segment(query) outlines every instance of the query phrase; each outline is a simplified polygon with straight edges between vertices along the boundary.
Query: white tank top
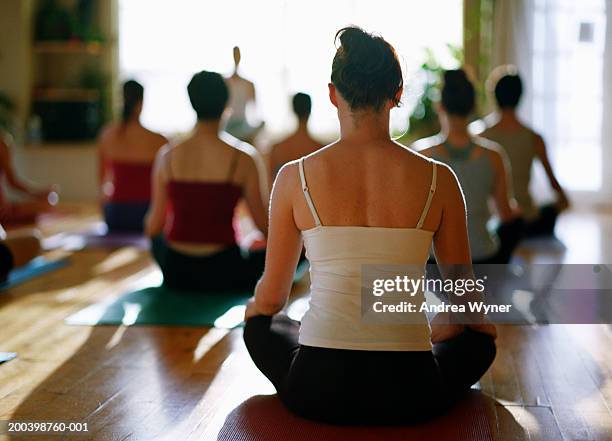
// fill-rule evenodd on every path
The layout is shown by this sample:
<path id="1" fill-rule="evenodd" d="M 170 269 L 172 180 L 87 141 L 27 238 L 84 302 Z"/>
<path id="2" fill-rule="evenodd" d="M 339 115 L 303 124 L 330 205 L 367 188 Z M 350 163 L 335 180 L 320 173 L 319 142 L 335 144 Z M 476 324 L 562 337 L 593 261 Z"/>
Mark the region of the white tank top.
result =
<path id="1" fill-rule="evenodd" d="M 425 207 L 415 228 L 400 228 L 341 226 L 323 226 L 321 222 L 308 189 L 304 169 L 304 157 L 298 161 L 301 183 L 305 198 L 316 224 L 314 228 L 302 232 L 307 257 L 310 263 L 311 297 L 308 310 L 302 319 L 299 337 L 299 344 L 316 347 L 356 350 L 383 351 L 429 351 L 432 347 L 430 339 L 431 330 L 425 313 L 415 313 L 414 324 L 399 325 L 366 324 L 361 321 L 361 267 L 365 264 L 393 264 L 422 265 L 422 272 L 411 277 L 421 277 L 424 273 L 434 232 L 422 229 L 436 189 L 437 165 L 433 162 L 432 181 Z M 415 299 L 418 304 L 425 299 L 422 290 Z"/>

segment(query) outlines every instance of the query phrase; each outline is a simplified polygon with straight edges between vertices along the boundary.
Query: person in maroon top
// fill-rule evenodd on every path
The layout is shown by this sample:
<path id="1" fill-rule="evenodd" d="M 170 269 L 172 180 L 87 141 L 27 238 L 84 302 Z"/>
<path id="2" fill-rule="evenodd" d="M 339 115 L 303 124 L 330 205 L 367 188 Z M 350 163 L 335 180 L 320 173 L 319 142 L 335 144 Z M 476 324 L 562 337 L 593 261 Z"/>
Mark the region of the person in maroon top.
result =
<path id="1" fill-rule="evenodd" d="M 153 254 L 163 273 L 165 286 L 177 289 L 206 291 L 232 289 L 253 288 L 263 269 L 264 252 L 245 252 L 238 247 L 233 222 L 235 207 L 243 198 L 257 228 L 265 235 L 267 231 L 267 213 L 261 191 L 260 170 L 265 170 L 255 148 L 226 134 L 220 134 L 221 121 L 228 102 L 228 88 L 222 76 L 217 73 L 204 71 L 194 75 L 188 86 L 190 101 L 197 115 L 197 123 L 191 137 L 176 146 L 165 146 L 158 154 L 154 165 L 152 202 L 145 221 L 145 232 L 153 239 L 152 246 Z"/>
<path id="2" fill-rule="evenodd" d="M 168 141 L 164 136 L 146 129 L 140 122 L 144 93 L 144 87 L 134 80 L 128 80 L 123 87 L 123 109 L 121 121 L 110 124 L 102 132 L 98 142 L 99 172 L 101 199 L 105 220 L 110 231 L 142 231 L 144 217 L 148 209 L 151 193 L 151 178 L 153 162 L 158 151 Z"/>

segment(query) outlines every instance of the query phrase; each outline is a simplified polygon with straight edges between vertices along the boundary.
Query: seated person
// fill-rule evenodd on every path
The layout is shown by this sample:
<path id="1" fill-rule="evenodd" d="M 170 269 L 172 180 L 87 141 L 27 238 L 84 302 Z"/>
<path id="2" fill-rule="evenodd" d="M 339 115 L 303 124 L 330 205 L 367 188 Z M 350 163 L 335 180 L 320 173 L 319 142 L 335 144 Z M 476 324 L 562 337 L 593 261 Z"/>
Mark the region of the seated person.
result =
<path id="1" fill-rule="evenodd" d="M 523 91 L 522 80 L 515 67 L 511 66 L 502 66 L 493 71 L 488 82 L 493 90 L 498 109 L 498 111 L 486 117 L 485 122 L 488 128 L 479 135 L 499 143 L 504 149 L 509 159 L 512 180 L 515 196 L 525 220 L 524 236 L 549 236 L 554 234 L 555 223 L 559 213 L 568 208 L 569 204 L 568 197 L 556 178 L 549 160 L 545 143 L 542 137 L 524 124 L 518 117 L 516 111 Z M 557 202 L 539 208 L 535 205 L 529 189 L 533 162 L 537 159 L 541 162 L 551 186 L 556 191 Z"/>
<path id="2" fill-rule="evenodd" d="M 449 165 L 457 176 L 464 194 L 467 208 L 467 220 L 473 263 L 508 263 L 521 237 L 522 224 L 516 204 L 511 195 L 508 172 L 504 154 L 500 147 L 489 141 L 473 137 L 468 132 L 468 117 L 475 108 L 475 89 L 463 70 L 451 70 L 444 73 L 444 85 L 442 91 L 442 100 L 439 111 L 443 132 L 436 136 L 415 142 L 414 146 L 423 154 Z M 488 226 L 491 216 L 489 201 L 493 201 L 501 221 L 499 228 L 494 232 L 489 230 Z"/>
<path id="3" fill-rule="evenodd" d="M 267 215 L 260 190 L 260 180 L 255 148 L 226 135 L 226 139 L 220 139 L 220 122 L 228 101 L 228 89 L 222 77 L 216 73 L 204 71 L 193 76 L 188 86 L 188 93 L 198 120 L 192 136 L 177 146 L 168 146 L 159 151 L 154 168 L 152 205 L 146 219 L 145 233 L 153 238 L 153 255 L 164 275 L 164 284 L 172 288 L 190 290 L 213 290 L 252 289 L 263 269 L 263 252 L 245 254 L 237 245 L 233 222 L 234 210 L 243 197 L 256 225 L 265 234 L 267 230 Z"/>
<path id="4" fill-rule="evenodd" d="M 149 205 L 151 194 L 151 178 L 154 159 L 159 149 L 168 142 L 166 138 L 143 127 L 140 122 L 140 115 L 142 110 L 144 89 L 138 82 L 131 80 L 123 85 L 123 104 L 122 121 L 111 124 L 103 130 L 98 142 L 99 174 L 103 212 L 109 231 L 130 231 L 141 232 L 143 228 L 143 221 Z"/>
<path id="5" fill-rule="evenodd" d="M 329 97 L 337 108 L 341 131 L 340 140 L 281 168 L 272 191 L 270 227 L 265 270 L 245 313 L 244 341 L 255 364 L 274 385 L 283 404 L 302 417 L 338 424 L 402 424 L 435 417 L 454 405 L 486 371 L 495 357 L 494 325 L 450 325 L 436 319 L 431 328 L 424 313 L 415 313 L 413 325 L 365 324 L 361 316 L 362 264 L 414 265 L 422 276 L 432 241 L 440 264 L 460 263 L 472 269 L 462 193 L 455 177 L 449 167 L 420 155 L 391 140 L 389 129 L 390 110 L 398 104 L 403 88 L 401 66 L 393 47 L 383 39 L 351 26 L 338 32 L 340 43 L 333 61 Z M 279 313 L 287 302 L 303 241 L 311 267 L 311 299 L 301 324 Z"/>
<path id="6" fill-rule="evenodd" d="M 33 223 L 39 214 L 49 210 L 57 203 L 57 195 L 51 188 L 43 189 L 35 189 L 18 177 L 14 168 L 10 149 L 11 139 L 9 135 L 0 132 L 0 179 L 5 177 L 8 185 L 12 188 L 19 191 L 27 196 L 30 200 L 19 202 L 14 202 L 8 201 L 2 188 L 0 188 L 0 222 L 4 224 L 14 224 Z"/>
<path id="7" fill-rule="evenodd" d="M 254 110 L 256 106 L 256 96 L 254 84 L 239 74 L 239 67 L 241 60 L 241 54 L 240 47 L 233 47 L 234 69 L 233 74 L 226 80 L 229 90 L 228 117 L 225 127 L 225 131 L 238 139 L 247 142 L 252 143 L 255 138 L 264 126 L 263 121 L 253 126 L 249 121 L 250 111 Z"/>
<path id="8" fill-rule="evenodd" d="M 33 230 L 12 232 L 7 234 L 1 224 L 0 227 L 0 282 L 5 282 L 11 270 L 18 268 L 28 263 L 40 254 L 41 248 L 40 236 L 37 230 Z"/>
<path id="9" fill-rule="evenodd" d="M 293 111 L 297 118 L 298 126 L 294 133 L 282 141 L 274 145 L 271 150 L 270 155 L 269 162 L 271 181 L 273 181 L 280 168 L 286 163 L 307 155 L 321 148 L 322 144 L 311 136 L 308 129 L 308 122 L 311 112 L 311 99 L 309 95 L 302 93 L 298 93 L 293 96 L 292 103 Z"/>

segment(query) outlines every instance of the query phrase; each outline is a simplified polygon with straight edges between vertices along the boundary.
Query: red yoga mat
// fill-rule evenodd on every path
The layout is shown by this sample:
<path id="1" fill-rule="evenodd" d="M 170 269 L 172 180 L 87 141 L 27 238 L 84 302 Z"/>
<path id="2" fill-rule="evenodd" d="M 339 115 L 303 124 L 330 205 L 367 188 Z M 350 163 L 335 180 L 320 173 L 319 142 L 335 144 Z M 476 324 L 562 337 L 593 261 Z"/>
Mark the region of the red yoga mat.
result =
<path id="1" fill-rule="evenodd" d="M 217 441 L 329 441 L 333 440 L 368 441 L 422 440 L 449 441 L 488 441 L 494 439 L 495 423 L 494 401 L 478 392 L 473 392 L 447 414 L 422 424 L 408 426 L 370 427 L 337 426 L 314 422 L 299 417 L 289 412 L 276 396 L 254 396 L 243 403 L 229 414 L 218 436 Z"/>

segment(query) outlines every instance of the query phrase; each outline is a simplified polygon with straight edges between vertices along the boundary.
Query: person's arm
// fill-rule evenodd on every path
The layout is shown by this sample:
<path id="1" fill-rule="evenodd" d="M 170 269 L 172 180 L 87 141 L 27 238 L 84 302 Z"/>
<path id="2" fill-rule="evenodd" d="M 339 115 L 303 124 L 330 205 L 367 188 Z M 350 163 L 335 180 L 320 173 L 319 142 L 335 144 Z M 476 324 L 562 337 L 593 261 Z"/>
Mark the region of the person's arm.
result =
<path id="1" fill-rule="evenodd" d="M 38 190 L 33 189 L 19 178 L 16 173 L 13 166 L 10 149 L 6 141 L 0 136 L 0 170 L 2 170 L 6 177 L 7 183 L 13 188 L 35 198 L 45 198 L 49 195 L 50 189 Z"/>
<path id="2" fill-rule="evenodd" d="M 274 182 L 276 176 L 277 160 L 278 152 L 277 145 L 273 145 L 269 152 L 267 160 L 268 170 L 269 182 L 272 183 Z"/>
<path id="3" fill-rule="evenodd" d="M 469 240 L 467 230 L 467 222 L 465 202 L 460 185 L 453 171 L 447 166 L 438 164 L 438 190 L 434 197 L 443 197 L 444 201 L 442 215 L 439 227 L 434 236 L 434 251 L 438 265 L 467 265 L 471 268 L 471 257 Z"/>
<path id="4" fill-rule="evenodd" d="M 256 226 L 266 237 L 268 233 L 268 217 L 264 202 L 264 198 L 262 195 L 262 188 L 266 188 L 262 184 L 259 170 L 263 168 L 257 166 L 258 157 L 254 154 L 250 154 L 246 162 L 246 174 L 243 186 L 244 197 L 250 213 Z"/>
<path id="5" fill-rule="evenodd" d="M 245 319 L 258 315 L 273 315 L 282 310 L 289 296 L 295 271 L 302 249 L 302 242 L 301 233 L 295 222 L 293 214 L 293 196 L 297 177 L 297 165 L 291 164 L 285 166 L 280 170 L 273 188 L 270 209 L 270 225 L 264 274 L 256 286 L 254 298 L 249 302 L 245 315 Z"/>
<path id="6" fill-rule="evenodd" d="M 451 169 L 445 166 L 439 166 L 439 180 L 437 196 L 445 199 L 440 224 L 434 236 L 434 253 L 443 279 L 461 278 L 465 279 L 474 278 L 469 241 L 467 230 L 467 221 L 464 197 L 458 181 Z M 431 323 L 432 334 L 431 339 L 433 343 L 447 340 L 463 332 L 465 325 L 454 323 L 451 315 L 442 313 L 435 316 Z M 466 326 L 495 337 L 497 336 L 495 326 L 486 322 Z M 467 295 L 460 300 L 467 301 Z"/>
<path id="7" fill-rule="evenodd" d="M 536 135 L 536 155 L 543 166 L 546 174 L 551 186 L 555 191 L 557 195 L 557 204 L 560 211 L 566 210 L 569 206 L 569 200 L 565 192 L 558 181 L 553 171 L 547 152 L 546 144 L 541 136 Z"/>
<path id="8" fill-rule="evenodd" d="M 501 221 L 506 222 L 510 221 L 519 215 L 518 206 L 515 200 L 510 177 L 510 165 L 503 151 L 490 149 L 489 154 L 495 175 L 494 192 L 493 198 Z"/>
<path id="9" fill-rule="evenodd" d="M 98 183 L 99 199 L 103 201 L 105 197 L 104 192 L 105 168 L 105 157 L 101 140 L 99 140 L 96 145 L 98 164 Z"/>
<path id="10" fill-rule="evenodd" d="M 162 233 L 164 227 L 167 207 L 167 191 L 166 186 L 167 178 L 166 171 L 167 167 L 166 162 L 169 158 L 170 147 L 166 146 L 161 149 L 158 154 L 155 161 L 152 174 L 152 191 L 150 207 L 145 218 L 145 234 L 150 237 L 155 237 Z"/>

